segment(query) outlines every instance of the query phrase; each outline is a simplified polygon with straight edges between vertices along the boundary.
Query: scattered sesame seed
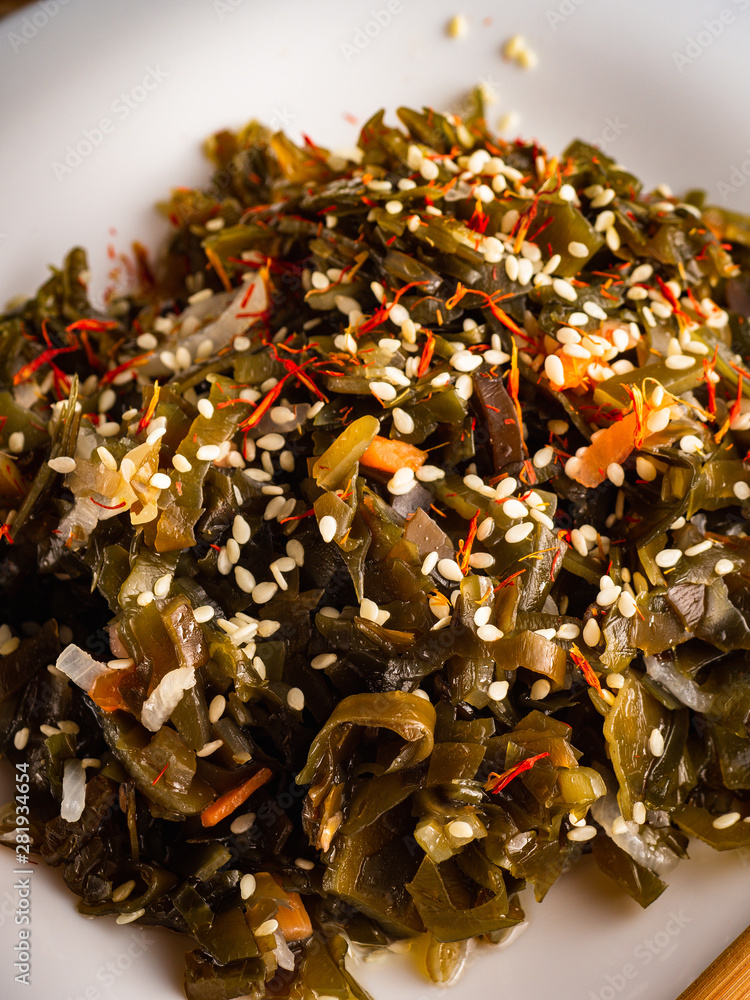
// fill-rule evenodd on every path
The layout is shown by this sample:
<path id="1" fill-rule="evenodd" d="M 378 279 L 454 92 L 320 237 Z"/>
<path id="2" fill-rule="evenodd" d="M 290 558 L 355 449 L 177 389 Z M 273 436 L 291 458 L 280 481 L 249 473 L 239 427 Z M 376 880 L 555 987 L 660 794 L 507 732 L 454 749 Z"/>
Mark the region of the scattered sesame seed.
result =
<path id="1" fill-rule="evenodd" d="M 514 544 L 523 541 L 530 535 L 533 530 L 534 526 L 531 521 L 526 521 L 514 525 L 505 532 L 504 539 L 510 544 Z"/>
<path id="2" fill-rule="evenodd" d="M 145 913 L 145 908 L 141 908 L 129 913 L 119 913 L 115 921 L 118 925 L 128 924 L 141 918 Z"/>
<path id="3" fill-rule="evenodd" d="M 426 576 L 430 575 L 437 565 L 438 561 L 438 555 L 437 551 L 432 551 L 424 558 L 421 568 L 421 573 Z"/>
<path id="4" fill-rule="evenodd" d="M 594 838 L 597 833 L 597 829 L 594 827 L 589 825 L 585 825 L 581 827 L 575 827 L 568 831 L 566 836 L 569 841 L 576 842 L 585 842 Z"/>
<path id="5" fill-rule="evenodd" d="M 589 249 L 585 244 L 575 241 L 571 241 L 568 245 L 567 250 L 570 255 L 577 258 L 583 258 L 589 256 Z"/>
<path id="6" fill-rule="evenodd" d="M 734 482 L 733 489 L 734 495 L 741 501 L 747 500 L 750 496 L 750 485 L 743 481 Z"/>
<path id="7" fill-rule="evenodd" d="M 636 613 L 636 604 L 632 594 L 625 590 L 619 595 L 617 607 L 620 613 L 626 618 L 632 618 Z"/>
<path id="8" fill-rule="evenodd" d="M 639 478 L 647 482 L 653 481 L 656 477 L 658 473 L 657 469 L 652 461 L 642 456 L 636 457 L 636 471 Z"/>
<path id="9" fill-rule="evenodd" d="M 208 708 L 208 715 L 210 723 L 214 724 L 219 721 L 225 710 L 227 704 L 226 699 L 222 694 L 217 694 L 211 701 Z"/>
<path id="10" fill-rule="evenodd" d="M 682 550 L 666 548 L 655 554 L 654 560 L 659 568 L 670 568 L 676 565 L 682 557 Z"/>
<path id="11" fill-rule="evenodd" d="M 68 474 L 72 472 L 76 469 L 76 461 L 71 457 L 62 456 L 50 459 L 47 463 L 52 470 L 60 474 Z"/>
<path id="12" fill-rule="evenodd" d="M 230 823 L 230 831 L 236 835 L 240 835 L 248 831 L 254 824 L 256 817 L 255 813 L 250 812 L 237 817 Z"/>
<path id="13" fill-rule="evenodd" d="M 559 387 L 565 383 L 565 373 L 561 359 L 556 355 L 548 355 L 545 360 L 544 365 L 545 373 L 553 385 Z"/>
<path id="14" fill-rule="evenodd" d="M 380 610 L 377 604 L 373 601 L 365 597 L 360 604 L 359 616 L 367 620 L 376 622 Z"/>
<path id="15" fill-rule="evenodd" d="M 210 756 L 224 744 L 224 742 L 221 738 L 207 743 L 199 749 L 195 751 L 197 757 L 201 757 L 201 758 Z"/>
<path id="16" fill-rule="evenodd" d="M 197 449 L 196 458 L 199 461 L 205 461 L 212 462 L 219 458 L 221 450 L 219 446 L 215 445 L 203 445 Z"/>
<path id="17" fill-rule="evenodd" d="M 509 684 L 507 680 L 495 681 L 490 684 L 487 692 L 490 699 L 494 701 L 500 701 L 504 700 L 508 693 L 509 688 Z"/>
<path id="18" fill-rule="evenodd" d="M 573 640 L 577 638 L 580 633 L 579 626 L 574 623 L 565 623 L 557 629 L 556 637 L 565 640 Z"/>
<path id="19" fill-rule="evenodd" d="M 633 820 L 640 826 L 646 822 L 647 817 L 647 813 L 645 805 L 642 801 L 638 800 L 633 805 L 632 810 Z"/>
<path id="20" fill-rule="evenodd" d="M 330 515 L 324 515 L 319 522 L 319 530 L 324 542 L 329 543 L 333 540 L 336 534 L 338 526 L 334 517 Z"/>
<path id="21" fill-rule="evenodd" d="M 139 606 L 147 606 L 154 601 L 154 595 L 152 591 L 144 591 L 137 596 L 136 601 Z"/>
<path id="22" fill-rule="evenodd" d="M 305 702 L 305 696 L 301 689 L 297 687 L 291 687 L 287 694 L 287 705 L 293 710 L 301 712 L 304 708 Z"/>
<path id="23" fill-rule="evenodd" d="M 721 830 L 726 829 L 732 826 L 739 821 L 741 817 L 739 812 L 733 811 L 717 816 L 712 822 L 713 828 Z"/>
<path id="24" fill-rule="evenodd" d="M 684 551 L 685 556 L 692 557 L 699 555 L 708 550 L 712 547 L 713 543 L 711 539 L 706 539 L 701 542 L 697 543 Z"/>
<path id="25" fill-rule="evenodd" d="M 470 824 L 464 821 L 458 820 L 454 820 L 447 825 L 447 830 L 448 834 L 456 839 L 469 839 L 473 838 L 474 833 Z"/>
<path id="26" fill-rule="evenodd" d="M 729 559 L 722 558 L 717 561 L 714 567 L 714 571 L 718 576 L 723 576 L 733 572 L 734 568 L 734 564 Z"/>
<path id="27" fill-rule="evenodd" d="M 664 738 L 662 734 L 658 728 L 653 728 L 650 734 L 648 742 L 649 749 L 652 755 L 656 757 L 662 756 L 665 747 Z"/>
<path id="28" fill-rule="evenodd" d="M 530 699 L 536 701 L 544 700 L 551 690 L 551 683 L 545 678 L 541 678 L 532 684 L 529 695 Z"/>
<path id="29" fill-rule="evenodd" d="M 171 485 L 171 479 L 166 473 L 156 473 L 149 479 L 149 484 L 155 488 L 160 490 L 169 488 Z"/>
<path id="30" fill-rule="evenodd" d="M 255 586 L 252 591 L 251 596 L 253 601 L 257 604 L 264 604 L 268 602 L 274 597 L 278 590 L 278 586 L 275 582 L 265 581 Z"/>
<path id="31" fill-rule="evenodd" d="M 253 874 L 247 873 L 240 879 L 240 894 L 242 899 L 247 899 L 253 896 L 256 890 L 256 880 Z M 258 931 L 260 934 L 260 927 Z"/>
<path id="32" fill-rule="evenodd" d="M 477 635 L 483 642 L 493 642 L 503 637 L 504 633 L 494 625 L 490 624 L 479 625 L 477 629 Z"/>
<path id="33" fill-rule="evenodd" d="M 555 278 L 553 281 L 553 289 L 556 295 L 567 301 L 573 302 L 577 300 L 577 293 L 575 289 L 566 279 L 560 278 Z"/>
<path id="34" fill-rule="evenodd" d="M 310 664 L 313 669 L 320 670 L 328 668 L 337 662 L 337 654 L 333 653 L 324 653 L 316 656 L 312 659 Z"/>
<path id="35" fill-rule="evenodd" d="M 13 741 L 15 749 L 22 750 L 26 747 L 30 735 L 30 731 L 28 727 L 23 727 L 15 733 Z"/>
<path id="36" fill-rule="evenodd" d="M 537 451 L 534 455 L 532 460 L 533 464 L 536 468 L 542 468 L 550 464 L 554 458 L 554 449 L 550 446 L 545 446 Z"/>
<path id="37" fill-rule="evenodd" d="M 438 571 L 445 579 L 456 582 L 460 582 L 463 578 L 463 574 L 457 563 L 454 559 L 443 558 L 438 560 L 437 565 Z"/>
<path id="38" fill-rule="evenodd" d="M 369 383 L 369 387 L 370 391 L 374 396 L 382 401 L 391 401 L 396 398 L 397 392 L 392 384 L 381 381 L 374 381 Z"/>
<path id="39" fill-rule="evenodd" d="M 695 358 L 690 356 L 680 354 L 676 354 L 667 357 L 664 363 L 665 363 L 666 367 L 672 370 L 686 370 L 692 367 L 695 363 Z"/>
<path id="40" fill-rule="evenodd" d="M 594 618 L 589 618 L 583 628 L 583 641 L 590 647 L 595 647 L 599 642 L 601 638 L 601 629 L 597 622 Z"/>

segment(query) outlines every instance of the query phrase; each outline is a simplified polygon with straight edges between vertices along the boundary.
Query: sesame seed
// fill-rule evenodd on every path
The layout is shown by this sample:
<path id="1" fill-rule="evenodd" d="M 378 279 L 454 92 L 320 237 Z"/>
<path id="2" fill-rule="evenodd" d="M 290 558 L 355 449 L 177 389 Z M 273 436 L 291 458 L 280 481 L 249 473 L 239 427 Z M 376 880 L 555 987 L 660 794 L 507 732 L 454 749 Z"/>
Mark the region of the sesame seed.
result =
<path id="1" fill-rule="evenodd" d="M 283 495 L 276 495 L 267 503 L 263 516 L 264 520 L 271 521 L 277 517 L 285 505 L 286 501 Z"/>
<path id="2" fill-rule="evenodd" d="M 437 564 L 438 571 L 445 579 L 456 582 L 460 582 L 463 578 L 463 574 L 460 568 L 454 559 L 443 558 L 439 560 Z"/>
<path id="3" fill-rule="evenodd" d="M 536 701 L 543 700 L 549 693 L 551 689 L 551 683 L 545 678 L 541 678 L 532 684 L 529 695 L 530 699 Z"/>
<path id="4" fill-rule="evenodd" d="M 494 564 L 494 558 L 490 553 L 484 552 L 471 553 L 469 557 L 469 565 L 475 569 L 490 569 Z"/>
<path id="5" fill-rule="evenodd" d="M 490 684 L 487 692 L 490 699 L 494 701 L 502 701 L 507 695 L 509 689 L 509 685 L 507 679 L 502 681 L 495 681 Z"/>
<path id="6" fill-rule="evenodd" d="M 421 567 L 421 573 L 427 577 L 435 568 L 438 562 L 438 553 L 435 551 L 431 551 L 425 558 Z"/>
<path id="7" fill-rule="evenodd" d="M 408 435 L 414 432 L 415 426 L 414 420 L 409 413 L 398 407 L 395 407 L 392 412 L 393 423 L 397 431 L 402 434 Z"/>
<path id="8" fill-rule="evenodd" d="M 217 569 L 220 574 L 226 576 L 231 572 L 233 564 L 225 547 L 222 547 L 219 552 L 217 560 Z"/>
<path id="9" fill-rule="evenodd" d="M 196 455 L 197 461 L 206 461 L 211 462 L 219 458 L 221 450 L 219 446 L 215 445 L 203 445 L 197 449 Z"/>
<path id="10" fill-rule="evenodd" d="M 425 465 L 416 470 L 416 478 L 422 482 L 431 482 L 445 477 L 444 471 L 433 465 Z"/>
<path id="11" fill-rule="evenodd" d="M 577 293 L 574 287 L 566 280 L 562 278 L 555 278 L 553 281 L 553 289 L 556 295 L 565 300 L 573 302 L 577 300 Z"/>
<path id="12" fill-rule="evenodd" d="M 60 456 L 60 457 L 49 459 L 47 465 L 55 472 L 62 474 L 68 474 L 72 472 L 76 469 L 76 462 L 73 458 L 65 456 Z"/>
<path id="13" fill-rule="evenodd" d="M 612 585 L 600 590 L 596 598 L 596 603 L 602 607 L 607 607 L 613 605 L 619 598 L 621 591 L 621 587 Z"/>
<path id="14" fill-rule="evenodd" d="M 551 627 L 552 628 L 542 628 L 534 630 L 534 634 L 538 634 L 550 642 L 556 635 L 556 629 Z"/>
<path id="15" fill-rule="evenodd" d="M 450 362 L 451 366 L 456 370 L 460 372 L 470 372 L 481 366 L 482 361 L 481 355 L 473 354 L 466 350 L 461 350 L 452 355 Z"/>
<path id="16" fill-rule="evenodd" d="M 136 885 L 135 880 L 131 879 L 116 887 L 112 892 L 111 897 L 112 901 L 117 903 L 126 900 Z"/>
<path id="17" fill-rule="evenodd" d="M 198 401 L 197 408 L 200 414 L 207 419 L 211 419 L 214 414 L 214 407 L 208 398 L 203 398 Z"/>
<path id="18" fill-rule="evenodd" d="M 335 653 L 324 653 L 316 656 L 312 659 L 310 664 L 313 669 L 320 670 L 325 669 L 336 663 L 338 658 Z"/>
<path id="19" fill-rule="evenodd" d="M 199 749 L 195 751 L 196 756 L 201 758 L 210 756 L 224 744 L 224 742 L 221 738 L 207 743 Z"/>
<path id="20" fill-rule="evenodd" d="M 210 723 L 214 724 L 219 721 L 225 710 L 227 704 L 226 699 L 222 694 L 217 694 L 211 701 L 208 708 L 208 715 Z"/>
<path id="21" fill-rule="evenodd" d="M 153 591 L 156 597 L 162 598 L 167 596 L 171 587 L 172 581 L 172 574 L 167 573 L 157 579 L 153 586 Z"/>
<path id="22" fill-rule="evenodd" d="M 437 178 L 439 172 L 437 164 L 433 161 L 426 158 L 422 158 L 418 166 L 418 169 L 422 177 L 426 180 L 433 180 Z"/>
<path id="23" fill-rule="evenodd" d="M 633 804 L 632 810 L 633 820 L 640 826 L 646 822 L 647 814 L 645 804 L 639 800 Z"/>
<path id="24" fill-rule="evenodd" d="M 656 467 L 652 461 L 642 456 L 638 456 L 636 459 L 636 470 L 639 478 L 647 482 L 653 481 L 656 477 L 658 473 Z"/>
<path id="25" fill-rule="evenodd" d="M 654 560 L 659 568 L 670 568 L 676 565 L 682 557 L 682 550 L 666 548 L 655 554 Z"/>
<path id="26" fill-rule="evenodd" d="M 750 496 L 750 485 L 743 481 L 738 481 L 733 486 L 734 495 L 741 501 L 747 500 Z"/>
<path id="27" fill-rule="evenodd" d="M 366 620 L 373 621 L 377 621 L 379 610 L 378 605 L 373 601 L 365 597 L 360 604 L 359 615 Z"/>
<path id="28" fill-rule="evenodd" d="M 648 742 L 649 749 L 652 755 L 656 757 L 662 756 L 665 746 L 663 735 L 658 728 L 653 728 L 650 734 Z"/>
<path id="29" fill-rule="evenodd" d="M 171 485 L 171 479 L 166 473 L 155 473 L 149 480 L 150 485 L 157 489 L 168 489 Z"/>
<path id="30" fill-rule="evenodd" d="M 251 828 L 255 821 L 256 817 L 255 813 L 250 812 L 239 816 L 234 819 L 230 825 L 230 830 L 233 834 L 238 835 L 245 833 Z"/>
<path id="31" fill-rule="evenodd" d="M 490 624 L 479 625 L 477 629 L 477 635 L 483 642 L 492 642 L 504 636 L 504 633 L 494 625 Z"/>
<path id="32" fill-rule="evenodd" d="M 204 605 L 194 609 L 193 615 L 197 623 L 204 623 L 210 621 L 214 616 L 215 612 L 213 607 L 209 605 Z"/>
<path id="33" fill-rule="evenodd" d="M 583 641 L 590 647 L 594 647 L 599 643 L 601 636 L 601 629 L 597 622 L 594 618 L 589 618 L 583 628 Z"/>
<path id="34" fill-rule="evenodd" d="M 291 539 L 286 546 L 286 553 L 293 560 L 296 565 L 300 567 L 304 565 L 305 555 L 305 551 L 303 545 L 297 539 Z"/>
<path id="35" fill-rule="evenodd" d="M 242 899 L 247 899 L 253 896 L 256 890 L 256 880 L 253 874 L 247 873 L 240 879 L 240 894 Z"/>
<path id="36" fill-rule="evenodd" d="M 706 539 L 686 549 L 684 554 L 689 557 L 693 557 L 701 554 L 711 548 L 713 544 L 712 539 Z"/>
<path id="37" fill-rule="evenodd" d="M 192 465 L 186 457 L 178 453 L 173 456 L 172 461 L 173 467 L 179 472 L 186 473 L 192 470 Z"/>
<path id="38" fill-rule="evenodd" d="M 456 839 L 471 839 L 473 836 L 473 830 L 470 824 L 464 821 L 458 820 L 454 820 L 447 825 L 447 830 L 448 834 Z"/>
<path id="39" fill-rule="evenodd" d="M 548 355 L 545 360 L 544 366 L 545 372 L 551 383 L 556 386 L 562 386 L 565 382 L 565 375 L 562 362 L 558 356 L 554 355 Z"/>
<path id="40" fill-rule="evenodd" d="M 253 601 L 257 604 L 265 604 L 274 597 L 278 590 L 278 586 L 275 582 L 265 581 L 255 586 L 252 591 L 251 596 Z"/>
<path id="41" fill-rule="evenodd" d="M 117 471 L 117 461 L 109 450 L 103 446 L 99 446 L 96 450 L 100 461 L 107 468 L 112 471 Z"/>
<path id="42" fill-rule="evenodd" d="M 251 572 L 245 568 L 240 566 L 235 566 L 234 573 L 237 585 L 242 592 L 251 594 L 256 585 L 255 578 Z"/>
<path id="43" fill-rule="evenodd" d="M 154 595 L 152 591 L 146 591 L 139 593 L 136 599 L 138 606 L 147 606 L 154 601 Z"/>
<path id="44" fill-rule="evenodd" d="M 589 256 L 589 249 L 585 244 L 575 241 L 571 241 L 568 245 L 567 250 L 570 255 L 577 258 L 583 258 Z"/>
<path id="45" fill-rule="evenodd" d="M 10 451 L 14 453 L 19 453 L 23 451 L 25 446 L 25 436 L 23 431 L 17 431 L 10 434 L 8 440 L 8 446 Z"/>
<path id="46" fill-rule="evenodd" d="M 620 613 L 626 618 L 632 618 L 636 612 L 636 604 L 632 595 L 628 591 L 624 591 L 619 595 L 617 606 Z"/>
<path id="47" fill-rule="evenodd" d="M 129 913 L 119 913 L 115 921 L 118 925 L 125 925 L 141 918 L 145 913 L 145 908 L 141 908 Z"/>
<path id="48" fill-rule="evenodd" d="M 487 605 L 482 605 L 476 609 L 473 618 L 474 624 L 478 626 L 486 625 L 488 623 L 491 616 L 491 608 Z"/>
<path id="49" fill-rule="evenodd" d="M 395 388 L 389 383 L 381 381 L 374 381 L 369 383 L 369 388 L 372 394 L 383 401 L 391 401 L 396 398 L 397 392 Z"/>
<path id="50" fill-rule="evenodd" d="M 295 866 L 302 870 L 307 871 L 313 870 L 315 866 L 313 862 L 303 858 L 296 858 L 294 862 Z"/>
<path id="51" fill-rule="evenodd" d="M 533 464 L 536 468 L 543 468 L 552 462 L 554 458 L 554 451 L 552 447 L 547 446 L 538 450 L 534 455 L 532 460 Z"/>
<path id="52" fill-rule="evenodd" d="M 481 541 L 485 540 L 491 535 L 494 530 L 495 524 L 494 520 L 491 516 L 487 516 L 480 524 L 478 528 L 476 537 Z"/>
<path id="53" fill-rule="evenodd" d="M 730 560 L 722 558 L 717 561 L 714 567 L 714 571 L 717 575 L 722 576 L 732 573 L 734 569 L 734 565 Z"/>
<path id="54" fill-rule="evenodd" d="M 735 811 L 720 815 L 712 821 L 712 826 L 716 829 L 722 830 L 731 827 L 740 820 L 740 813 Z"/>
<path id="55" fill-rule="evenodd" d="M 581 827 L 575 827 L 567 832 L 567 840 L 574 842 L 585 842 L 592 839 L 596 836 L 597 832 L 595 827 L 589 825 L 585 825 Z"/>
<path id="56" fill-rule="evenodd" d="M 304 710 L 305 700 L 304 694 L 300 688 L 296 687 L 291 687 L 287 694 L 287 703 L 290 708 L 296 711 L 300 711 Z"/>
<path id="57" fill-rule="evenodd" d="M 679 445 L 682 451 L 688 454 L 695 454 L 701 452 L 703 447 L 701 439 L 694 435 L 688 434 L 680 438 Z"/>
<path id="58" fill-rule="evenodd" d="M 580 633 L 579 626 L 574 623 L 565 623 L 557 629 L 556 637 L 565 640 L 572 640 L 577 638 Z"/>
<path id="59" fill-rule="evenodd" d="M 28 727 L 23 727 L 15 733 L 13 741 L 15 749 L 22 750 L 26 747 L 30 735 L 30 731 Z"/>
<path id="60" fill-rule="evenodd" d="M 319 530 L 324 542 L 329 543 L 333 540 L 337 531 L 337 523 L 334 517 L 330 515 L 324 515 L 319 522 Z"/>
<path id="61" fill-rule="evenodd" d="M 244 545 L 250 540 L 251 534 L 251 530 L 249 524 L 242 515 L 239 514 L 234 517 L 232 528 L 232 536 L 239 545 Z"/>
<path id="62" fill-rule="evenodd" d="M 514 525 L 505 532 L 504 539 L 510 544 L 514 544 L 523 541 L 530 535 L 533 530 L 534 524 L 530 521 L 524 521 L 524 522 Z"/>

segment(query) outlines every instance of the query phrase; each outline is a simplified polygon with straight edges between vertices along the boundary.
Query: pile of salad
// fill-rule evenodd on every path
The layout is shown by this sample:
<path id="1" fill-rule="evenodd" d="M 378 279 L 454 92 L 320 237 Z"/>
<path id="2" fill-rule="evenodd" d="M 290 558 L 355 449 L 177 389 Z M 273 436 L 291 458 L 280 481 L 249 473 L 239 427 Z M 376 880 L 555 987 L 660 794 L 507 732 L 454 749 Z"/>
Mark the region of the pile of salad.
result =
<path id="1" fill-rule="evenodd" d="M 105 313 L 89 304 L 86 254 L 75 248 L 33 298 L 16 301 L 0 319 L 0 594 L 0 746 L 30 785 L 29 850 L 61 869 L 82 913 L 168 927 L 192 938 L 184 979 L 188 999 L 366 997 L 344 964 L 345 956 L 412 942 L 433 981 L 451 980 L 473 939 L 496 944 L 524 918 L 518 891 L 530 884 L 538 901 L 583 852 L 643 907 L 658 897 L 692 835 L 721 850 L 750 844 L 750 463 L 750 220 L 660 187 L 647 194 L 636 177 L 592 146 L 576 140 L 558 157 L 534 143 L 501 140 L 487 130 L 479 93 L 465 118 L 400 108 L 398 128 L 373 115 L 353 149 L 332 151 L 250 124 L 206 143 L 216 173 L 206 190 L 177 189 L 163 208 L 173 227 L 168 246 L 154 263 L 136 247 L 132 292 L 113 291 Z M 2 813 L 2 841 L 18 849 L 15 805 Z"/>

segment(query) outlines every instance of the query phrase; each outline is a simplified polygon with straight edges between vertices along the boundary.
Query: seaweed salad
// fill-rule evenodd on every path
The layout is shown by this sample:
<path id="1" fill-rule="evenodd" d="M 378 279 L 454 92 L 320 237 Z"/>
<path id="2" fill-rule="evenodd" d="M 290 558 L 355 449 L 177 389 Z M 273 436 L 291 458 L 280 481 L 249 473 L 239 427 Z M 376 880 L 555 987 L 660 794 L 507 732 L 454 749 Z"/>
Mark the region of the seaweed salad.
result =
<path id="1" fill-rule="evenodd" d="M 434 982 L 453 979 L 472 940 L 499 943 L 524 917 L 518 892 L 530 884 L 538 901 L 583 852 L 643 907 L 659 896 L 692 835 L 722 851 L 750 844 L 750 506 L 750 220 L 659 187 L 654 192 L 596 148 L 576 140 L 560 155 L 488 132 L 479 93 L 464 118 L 401 108 L 397 128 L 375 113 L 352 149 L 332 151 L 251 125 L 214 135 L 205 146 L 215 170 L 206 190 L 177 189 L 162 207 L 173 229 L 155 261 L 136 246 L 132 289 L 112 292 L 103 311 L 89 303 L 86 253 L 74 248 L 33 298 L 14 301 L 0 319 L 0 746 L 26 791 L 22 817 L 12 803 L 0 815 L 0 836 L 21 864 L 35 854 L 61 870 L 81 913 L 163 926 L 193 938 L 184 973 L 188 1000 L 366 998 L 343 959 L 410 940 Z"/>

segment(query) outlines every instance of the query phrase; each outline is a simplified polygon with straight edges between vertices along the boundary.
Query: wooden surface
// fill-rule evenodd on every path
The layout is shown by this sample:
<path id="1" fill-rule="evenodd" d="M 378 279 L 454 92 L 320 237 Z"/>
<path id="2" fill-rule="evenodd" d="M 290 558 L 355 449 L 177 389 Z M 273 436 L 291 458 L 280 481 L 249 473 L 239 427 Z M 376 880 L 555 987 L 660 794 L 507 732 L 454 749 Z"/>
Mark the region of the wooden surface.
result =
<path id="1" fill-rule="evenodd" d="M 676 1000 L 748 1000 L 750 996 L 750 926 L 735 939 L 681 995 Z"/>

